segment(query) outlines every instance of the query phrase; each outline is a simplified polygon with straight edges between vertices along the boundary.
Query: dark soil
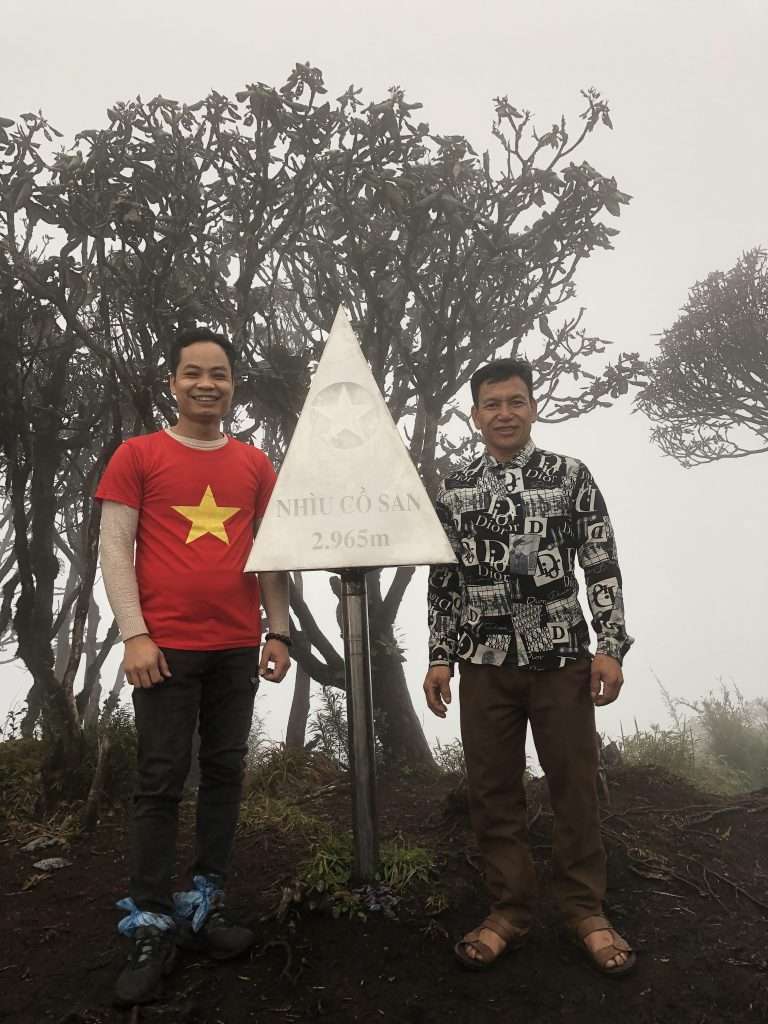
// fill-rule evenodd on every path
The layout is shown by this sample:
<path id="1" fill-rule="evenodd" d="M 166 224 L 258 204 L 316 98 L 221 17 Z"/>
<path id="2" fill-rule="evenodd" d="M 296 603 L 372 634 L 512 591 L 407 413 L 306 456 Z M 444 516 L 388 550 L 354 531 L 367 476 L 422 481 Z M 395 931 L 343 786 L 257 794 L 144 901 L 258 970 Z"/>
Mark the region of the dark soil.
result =
<path id="1" fill-rule="evenodd" d="M 768 790 L 730 799 L 704 796 L 655 769 L 618 769 L 611 777 L 611 803 L 604 807 L 605 838 L 610 852 L 609 914 L 640 951 L 637 972 L 623 980 L 602 978 L 561 936 L 550 899 L 547 863 L 551 822 L 540 784 L 531 786 L 531 838 L 541 875 L 541 916 L 526 948 L 484 973 L 466 973 L 453 961 L 452 942 L 485 915 L 483 890 L 460 792 L 445 800 L 451 785 L 444 779 L 384 781 L 379 788 L 383 837 L 398 832 L 436 851 L 440 867 L 431 891 L 445 894 L 449 906 L 436 917 L 425 914 L 426 890 L 402 901 L 396 921 L 371 913 L 366 921 L 339 919 L 298 905 L 279 922 L 274 915 L 284 887 L 306 850 L 301 837 L 273 833 L 240 835 L 229 901 L 256 930 L 259 940 L 248 958 L 222 965 L 186 955 L 166 985 L 163 1000 L 130 1013 L 111 1007 L 112 986 L 125 952 L 116 934 L 114 900 L 125 894 L 125 822 L 106 819 L 93 838 L 74 845 L 67 854 L 73 865 L 24 888 L 34 873 L 32 862 L 56 850 L 33 855 L 18 852 L 23 837 L 6 838 L 0 846 L 0 1018 L 16 1023 L 103 1024 L 116 1021 L 200 1024 L 291 1024 L 295 1022 L 434 1024 L 441 1022 L 621 1022 L 625 1024 L 697 1024 L 768 1021 Z M 324 813 L 345 830 L 351 821 L 347 786 L 313 799 L 313 813 Z M 181 858 L 189 854 L 189 828 L 183 836 Z"/>

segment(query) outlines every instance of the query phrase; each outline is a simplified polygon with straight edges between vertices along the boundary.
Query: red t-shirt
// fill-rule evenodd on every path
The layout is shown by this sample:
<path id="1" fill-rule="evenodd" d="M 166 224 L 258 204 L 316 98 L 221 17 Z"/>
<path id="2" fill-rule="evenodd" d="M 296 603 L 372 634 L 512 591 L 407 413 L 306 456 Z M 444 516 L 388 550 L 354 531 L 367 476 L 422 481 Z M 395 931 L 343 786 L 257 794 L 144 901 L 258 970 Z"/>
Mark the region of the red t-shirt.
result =
<path id="1" fill-rule="evenodd" d="M 262 518 L 275 482 L 275 473 L 269 458 L 260 450 L 231 438 L 223 447 L 211 450 L 189 448 L 161 431 L 126 440 L 110 459 L 94 497 L 127 505 L 139 511 L 136 553 L 136 571 L 142 612 L 152 639 L 161 647 L 195 650 L 214 650 L 259 645 L 261 630 L 258 577 L 242 572 L 253 542 L 254 520 Z"/>

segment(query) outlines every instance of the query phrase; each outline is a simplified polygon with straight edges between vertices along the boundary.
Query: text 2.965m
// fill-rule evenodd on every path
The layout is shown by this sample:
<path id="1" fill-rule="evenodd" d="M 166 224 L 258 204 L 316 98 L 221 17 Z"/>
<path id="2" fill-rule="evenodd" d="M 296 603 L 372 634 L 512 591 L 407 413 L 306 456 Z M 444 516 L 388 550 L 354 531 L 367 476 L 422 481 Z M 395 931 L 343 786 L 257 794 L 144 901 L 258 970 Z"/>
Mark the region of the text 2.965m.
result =
<path id="1" fill-rule="evenodd" d="M 353 529 L 345 531 L 337 530 L 325 532 L 315 531 L 312 535 L 312 544 L 313 550 L 337 550 L 342 548 L 355 549 L 389 547 L 390 541 L 388 534 L 382 533 L 376 533 L 366 529 Z"/>

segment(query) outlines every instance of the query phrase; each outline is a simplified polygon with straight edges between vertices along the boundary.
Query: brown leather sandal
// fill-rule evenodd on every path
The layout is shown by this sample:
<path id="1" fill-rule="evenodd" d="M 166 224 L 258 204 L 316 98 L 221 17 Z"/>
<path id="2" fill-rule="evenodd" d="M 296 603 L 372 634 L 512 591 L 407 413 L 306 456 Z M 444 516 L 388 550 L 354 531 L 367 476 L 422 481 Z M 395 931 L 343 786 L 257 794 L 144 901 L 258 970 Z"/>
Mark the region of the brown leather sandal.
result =
<path id="1" fill-rule="evenodd" d="M 636 967 L 637 957 L 631 946 L 613 927 L 606 917 L 600 915 L 594 915 L 566 924 L 566 936 L 580 949 L 595 969 L 605 976 L 617 977 L 625 975 Z M 611 932 L 613 942 L 595 951 L 591 950 L 584 941 L 587 936 L 599 930 L 607 930 Z M 623 964 L 612 967 L 607 966 L 608 962 L 619 954 L 627 956 Z"/>
<path id="2" fill-rule="evenodd" d="M 463 967 L 472 970 L 484 970 L 494 965 L 498 959 L 511 952 L 520 949 L 526 940 L 528 932 L 514 927 L 498 917 L 489 916 L 475 929 L 467 934 L 454 945 L 454 954 Z M 496 953 L 484 942 L 478 937 L 483 929 L 487 929 L 496 933 L 506 944 L 500 953 Z M 469 946 L 480 955 L 473 958 L 465 951 Z"/>

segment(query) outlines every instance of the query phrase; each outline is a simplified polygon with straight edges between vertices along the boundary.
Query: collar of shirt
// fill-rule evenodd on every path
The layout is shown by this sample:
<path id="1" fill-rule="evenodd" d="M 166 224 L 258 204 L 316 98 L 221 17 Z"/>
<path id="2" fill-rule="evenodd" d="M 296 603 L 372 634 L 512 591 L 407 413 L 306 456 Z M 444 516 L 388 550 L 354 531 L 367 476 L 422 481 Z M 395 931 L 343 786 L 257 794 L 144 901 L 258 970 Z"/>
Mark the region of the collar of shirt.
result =
<path id="1" fill-rule="evenodd" d="M 521 467 L 525 465 L 534 453 L 536 447 L 532 439 L 529 439 L 525 446 L 518 451 L 512 459 L 502 462 L 497 459 L 486 450 L 483 457 L 486 466 L 489 470 L 498 472 L 507 468 Z"/>

